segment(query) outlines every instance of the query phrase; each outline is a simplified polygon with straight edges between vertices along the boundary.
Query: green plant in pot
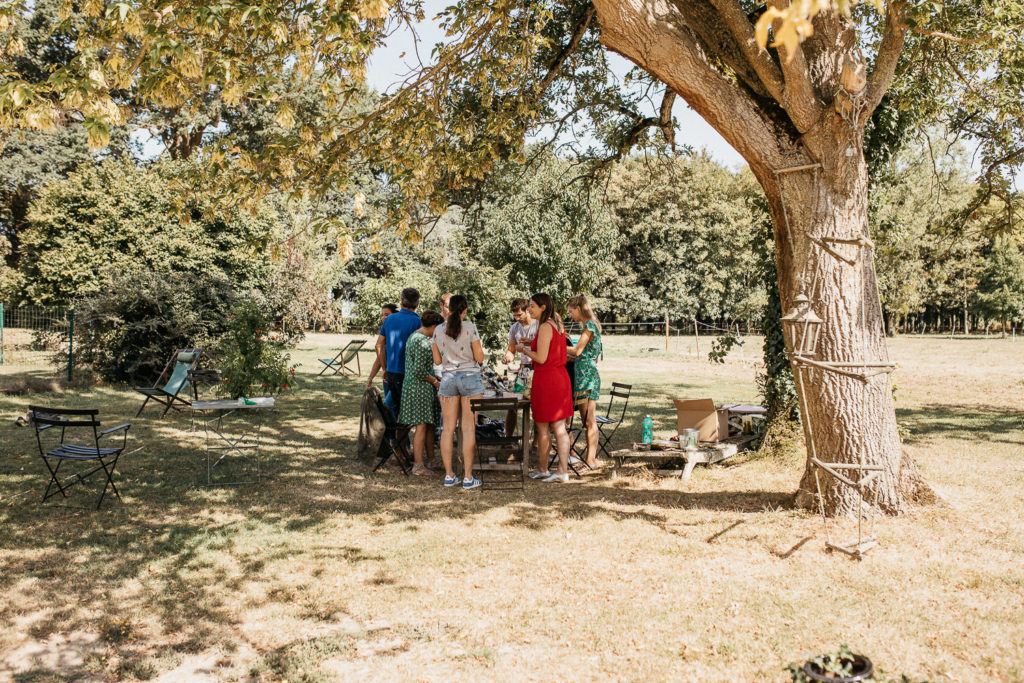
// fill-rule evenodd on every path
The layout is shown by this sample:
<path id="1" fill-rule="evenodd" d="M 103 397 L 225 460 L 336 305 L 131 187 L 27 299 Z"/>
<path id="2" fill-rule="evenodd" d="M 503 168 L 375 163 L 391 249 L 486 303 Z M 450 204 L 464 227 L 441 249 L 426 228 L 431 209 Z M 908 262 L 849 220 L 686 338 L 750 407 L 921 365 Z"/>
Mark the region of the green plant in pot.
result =
<path id="1" fill-rule="evenodd" d="M 221 391 L 232 398 L 259 396 L 269 396 L 295 386 L 294 367 L 289 367 L 289 338 L 272 330 L 272 321 L 262 307 L 250 300 L 233 308 L 229 317 L 228 330 L 219 348 L 218 361 L 222 374 Z"/>
<path id="2" fill-rule="evenodd" d="M 874 681 L 874 668 L 872 662 L 862 655 L 853 653 L 847 645 L 842 644 L 837 651 L 817 656 L 801 664 L 793 662 L 787 668 L 794 683 L 809 683 L 815 681 L 821 681 L 835 683 L 859 683 L 869 681 Z"/>

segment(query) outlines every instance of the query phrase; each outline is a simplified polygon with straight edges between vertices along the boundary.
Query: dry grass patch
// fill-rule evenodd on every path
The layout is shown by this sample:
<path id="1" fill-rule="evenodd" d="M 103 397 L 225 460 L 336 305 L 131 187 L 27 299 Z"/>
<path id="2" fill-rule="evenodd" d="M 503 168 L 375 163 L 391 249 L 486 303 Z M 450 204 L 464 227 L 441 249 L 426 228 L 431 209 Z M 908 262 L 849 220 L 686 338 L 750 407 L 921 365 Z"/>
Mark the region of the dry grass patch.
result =
<path id="1" fill-rule="evenodd" d="M 284 396 L 270 424 L 263 483 L 244 487 L 204 488 L 205 464 L 186 416 L 135 419 L 131 439 L 147 447 L 120 468 L 124 505 L 112 502 L 99 513 L 42 508 L 35 503 L 46 483 L 30 431 L 2 424 L 5 457 L 0 465 L 0 659 L 10 680 L 62 680 L 79 674 L 98 680 L 452 680 L 633 680 L 742 681 L 784 680 L 787 662 L 848 643 L 887 671 L 936 680 L 1024 680 L 1024 532 L 1019 491 L 1024 481 L 1019 379 L 1007 373 L 1024 361 L 1024 345 L 1005 340 L 894 339 L 900 420 L 910 431 L 906 446 L 953 507 L 920 509 L 902 518 L 879 520 L 880 545 L 862 563 L 824 553 L 821 521 L 788 505 L 803 466 L 801 454 L 738 458 L 724 466 L 697 469 L 690 483 L 656 477 L 640 467 L 615 480 L 602 472 L 564 486 L 529 483 L 525 492 L 451 491 L 433 479 L 403 477 L 394 470 L 373 475 L 353 458 L 361 380 L 314 376 L 316 360 L 348 337 L 311 334 L 294 355 L 303 365 L 298 390 Z M 718 367 L 690 356 L 643 351 L 662 340 L 609 337 L 603 379 L 634 383 L 634 398 L 619 442 L 637 439 L 643 414 L 651 413 L 660 432 L 675 428 L 669 398 L 709 396 L 728 401 L 755 401 L 752 363 L 737 357 Z M 132 393 L 111 386 L 41 396 L 39 401 L 98 406 L 111 424 L 131 415 L 138 403 Z M 16 655 L 83 637 L 97 646 L 70 665 Z M 4 396 L 0 402 L 10 419 L 24 409 L 24 398 Z M 744 347 L 747 358 L 757 353 L 758 341 Z M 110 639 L 112 624 L 129 635 Z"/>

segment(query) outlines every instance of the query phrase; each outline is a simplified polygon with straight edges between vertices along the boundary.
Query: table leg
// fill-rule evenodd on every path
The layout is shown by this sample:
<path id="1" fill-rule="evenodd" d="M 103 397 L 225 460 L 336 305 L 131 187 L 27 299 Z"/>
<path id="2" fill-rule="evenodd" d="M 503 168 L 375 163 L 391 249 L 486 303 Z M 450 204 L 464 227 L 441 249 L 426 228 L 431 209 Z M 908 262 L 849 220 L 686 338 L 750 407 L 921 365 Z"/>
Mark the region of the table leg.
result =
<path id="1" fill-rule="evenodd" d="M 527 405 L 523 407 L 522 428 L 522 468 L 524 480 L 528 477 L 529 471 L 530 448 L 532 439 L 529 431 L 530 417 L 530 407 Z"/>

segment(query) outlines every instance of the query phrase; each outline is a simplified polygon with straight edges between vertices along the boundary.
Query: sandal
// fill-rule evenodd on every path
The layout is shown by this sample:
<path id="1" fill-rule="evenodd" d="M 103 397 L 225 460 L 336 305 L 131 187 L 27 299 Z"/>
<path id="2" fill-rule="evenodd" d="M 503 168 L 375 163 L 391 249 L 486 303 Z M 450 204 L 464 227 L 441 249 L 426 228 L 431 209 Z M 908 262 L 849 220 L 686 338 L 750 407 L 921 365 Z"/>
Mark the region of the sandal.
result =
<path id="1" fill-rule="evenodd" d="M 412 474 L 418 476 L 432 475 L 435 473 L 424 465 L 414 465 L 411 471 Z"/>

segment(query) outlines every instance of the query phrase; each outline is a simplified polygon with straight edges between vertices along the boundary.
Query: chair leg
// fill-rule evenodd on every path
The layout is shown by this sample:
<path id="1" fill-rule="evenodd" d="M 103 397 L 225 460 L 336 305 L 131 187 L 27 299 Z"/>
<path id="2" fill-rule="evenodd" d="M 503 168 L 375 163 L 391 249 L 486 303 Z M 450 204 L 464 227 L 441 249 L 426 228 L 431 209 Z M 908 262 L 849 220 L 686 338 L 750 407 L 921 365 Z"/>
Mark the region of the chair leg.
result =
<path id="1" fill-rule="evenodd" d="M 58 460 L 58 465 L 54 468 L 49 463 L 49 459 L 44 457 L 43 459 L 46 466 L 51 475 L 50 481 L 48 484 L 41 502 L 45 502 L 50 497 L 59 491 L 65 499 L 68 495 L 65 489 L 61 484 L 58 478 L 58 472 L 64 460 Z M 51 494 L 50 489 L 55 483 L 58 490 Z"/>
<path id="2" fill-rule="evenodd" d="M 147 404 L 151 397 L 147 394 L 146 397 L 142 404 L 135 415 L 136 418 L 138 418 Z"/>
<path id="3" fill-rule="evenodd" d="M 108 470 L 105 462 L 100 457 L 99 462 L 106 476 L 106 481 L 100 494 L 96 509 L 99 510 L 106 492 L 108 485 L 113 490 L 119 501 L 123 503 L 123 499 L 121 497 L 117 488 L 112 479 L 114 470 L 119 456 L 113 459 Z"/>

